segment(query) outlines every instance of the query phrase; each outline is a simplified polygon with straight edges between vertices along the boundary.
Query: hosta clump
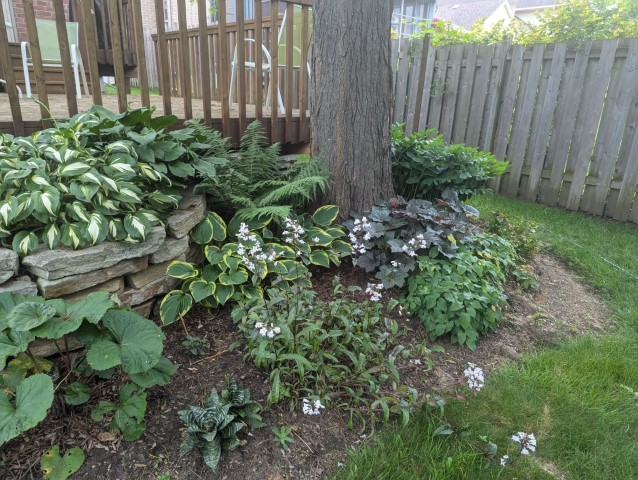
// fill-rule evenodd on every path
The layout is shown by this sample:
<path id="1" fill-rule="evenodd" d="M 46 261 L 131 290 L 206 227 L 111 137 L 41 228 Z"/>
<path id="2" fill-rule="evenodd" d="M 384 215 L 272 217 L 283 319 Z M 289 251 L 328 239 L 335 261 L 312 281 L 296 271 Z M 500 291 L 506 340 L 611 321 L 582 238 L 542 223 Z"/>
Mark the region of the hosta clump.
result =
<path id="1" fill-rule="evenodd" d="M 372 207 L 371 211 L 365 214 L 353 213 L 352 218 L 345 223 L 349 231 L 349 238 L 353 248 L 353 263 L 369 272 L 376 272 L 376 277 L 383 282 L 384 288 L 403 287 L 408 276 L 416 267 L 416 258 L 433 250 L 446 259 L 453 258 L 460 243 L 468 241 L 477 229 L 468 219 L 468 215 L 478 216 L 478 211 L 461 203 L 454 191 L 447 191 L 435 202 L 424 200 L 411 200 L 407 202 L 400 197 Z"/>
<path id="2" fill-rule="evenodd" d="M 501 309 L 507 298 L 504 292 L 504 284 L 508 273 L 515 267 L 518 257 L 512 244 L 505 239 L 491 234 L 478 234 L 469 242 L 460 247 L 454 258 L 450 259 L 432 257 L 427 255 L 419 256 L 417 260 L 419 272 L 410 276 L 407 282 L 408 290 L 402 301 L 409 312 L 418 316 L 432 339 L 449 334 L 451 341 L 475 349 L 479 336 L 494 330 L 503 318 Z"/>
<path id="3" fill-rule="evenodd" d="M 180 454 L 184 455 L 194 449 L 201 450 L 205 462 L 211 469 L 215 470 L 221 457 L 222 452 L 233 450 L 246 442 L 239 439 L 238 434 L 246 425 L 252 428 L 259 428 L 265 426 L 260 417 L 261 406 L 257 402 L 250 399 L 250 393 L 248 389 L 238 384 L 231 375 L 226 377 L 227 389 L 223 390 L 220 396 L 214 388 L 203 407 L 193 406 L 178 413 L 186 426 L 186 433 L 180 449 Z"/>
<path id="4" fill-rule="evenodd" d="M 404 348 L 397 343 L 399 325 L 388 315 L 398 302 L 392 299 L 385 307 L 374 287 L 369 294 L 371 299 L 361 302 L 350 296 L 355 291 L 361 291 L 360 287 L 349 287 L 346 291 L 336 278 L 333 291 L 334 299 L 326 302 L 317 299 L 314 292 L 296 284 L 282 289 L 279 284 L 268 290 L 267 299 L 255 298 L 234 308 L 232 315 L 247 342 L 246 358 L 270 372 L 271 388 L 268 398 L 269 403 L 276 403 L 286 398 L 297 400 L 311 396 L 348 409 L 353 416 L 361 417 L 381 413 L 387 420 L 391 413 L 400 415 L 406 421 L 410 405 L 416 400 L 417 392 L 401 384 L 396 364 L 397 355 Z"/>
<path id="5" fill-rule="evenodd" d="M 419 131 L 406 137 L 401 126 L 396 124 L 393 129 L 392 148 L 392 168 L 395 192 L 408 199 L 418 198 L 432 200 L 439 198 L 445 190 L 455 190 L 463 199 L 485 190 L 487 180 L 504 173 L 509 163 L 497 160 L 494 155 L 462 144 L 446 144 L 442 136 L 434 130 Z"/>
<path id="6" fill-rule="evenodd" d="M 38 243 L 45 243 L 51 250 L 61 244 L 75 249 L 97 244 L 106 240 L 136 242 L 143 241 L 152 227 L 159 224 L 179 203 L 178 183 L 202 175 L 214 175 L 216 165 L 227 161 L 216 157 L 227 149 L 223 140 L 201 144 L 196 128 L 189 128 L 167 133 L 164 129 L 173 125 L 177 119 L 172 116 L 152 118 L 149 108 L 117 114 L 96 106 L 86 113 L 35 134 L 29 138 L 15 138 L 9 135 L 0 135 L 0 242 L 24 256 L 34 250 Z"/>
<path id="7" fill-rule="evenodd" d="M 40 422 L 53 402 L 53 379 L 45 373 L 54 371 L 52 362 L 33 355 L 29 347 L 31 342 L 37 339 L 54 340 L 62 355 L 57 366 L 61 380 L 54 389 L 64 394 L 64 400 L 69 405 L 79 405 L 90 401 L 89 385 L 84 378 L 94 376 L 108 378 L 118 366 L 134 384 L 120 393 L 121 400 L 118 407 L 102 409 L 101 413 L 114 412 L 112 426 L 121 430 L 126 440 L 138 438 L 144 430 L 143 419 L 145 407 L 145 395 L 143 410 L 132 389 L 140 392 L 153 386 L 166 384 L 177 367 L 162 355 L 164 335 L 154 323 L 130 311 L 118 309 L 106 292 L 97 292 L 76 303 L 70 304 L 60 299 L 46 300 L 40 297 L 0 292 L 0 406 L 7 416 L 0 416 L 0 445 Z M 73 334 L 85 347 L 87 353 L 70 355 L 66 346 L 68 334 Z M 135 414 L 131 414 L 131 403 L 139 406 Z M 10 402 L 15 395 L 15 403 Z"/>
<path id="8" fill-rule="evenodd" d="M 208 212 L 205 219 L 192 230 L 191 236 L 195 242 L 204 246 L 204 252 L 208 263 L 201 270 L 193 264 L 177 261 L 168 266 L 167 275 L 184 280 L 180 290 L 171 291 L 162 302 L 159 314 L 166 325 L 184 316 L 196 302 L 210 308 L 221 306 L 228 302 L 264 296 L 263 287 L 270 284 L 275 278 L 288 283 L 303 278 L 309 284 L 309 265 L 328 267 L 332 264 L 339 265 L 341 256 L 350 254 L 350 246 L 343 240 L 345 233 L 343 228 L 333 225 L 339 211 L 336 206 L 327 205 L 319 208 L 311 215 L 291 216 L 278 224 L 269 217 L 262 217 L 244 221 L 238 216 L 233 218 L 228 225 L 215 212 Z"/>

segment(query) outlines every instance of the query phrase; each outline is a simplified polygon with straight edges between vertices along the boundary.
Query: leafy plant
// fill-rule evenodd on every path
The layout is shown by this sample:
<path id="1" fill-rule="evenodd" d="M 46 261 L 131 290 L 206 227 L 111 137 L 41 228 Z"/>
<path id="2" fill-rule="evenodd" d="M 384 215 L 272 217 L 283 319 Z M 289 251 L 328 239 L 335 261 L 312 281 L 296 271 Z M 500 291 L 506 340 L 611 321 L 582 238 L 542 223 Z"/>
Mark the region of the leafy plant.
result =
<path id="1" fill-rule="evenodd" d="M 274 441 L 276 445 L 280 446 L 283 450 L 287 451 L 291 450 L 290 449 L 289 445 L 295 442 L 291 435 L 293 431 L 293 428 L 285 426 L 279 427 L 272 427 L 271 430 L 275 436 Z"/>
<path id="2" fill-rule="evenodd" d="M 82 376 L 94 376 L 109 377 L 117 366 L 136 384 L 134 388 L 140 390 L 166 384 L 177 367 L 162 355 L 164 335 L 154 323 L 128 310 L 118 310 L 106 292 L 96 292 L 71 305 L 60 299 L 47 300 L 36 296 L 26 296 L 10 293 L 0 293 L 0 385 L 5 389 L 0 394 L 0 402 L 6 414 L 0 421 L 0 444 L 31 428 L 44 419 L 53 402 L 53 380 L 45 373 L 52 370 L 53 365 L 50 361 L 34 356 L 29 349 L 30 343 L 37 339 L 53 340 L 61 355 L 60 369 L 65 368 L 55 391 L 62 387 L 67 405 L 80 405 L 90 400 L 90 391 Z M 85 346 L 86 355 L 69 355 L 67 335 L 72 334 Z M 120 412 L 113 426 L 123 425 L 128 430 L 132 429 Z M 133 393 L 124 389 L 119 393 L 129 400 Z M 15 407 L 9 400 L 15 395 Z M 125 432 L 125 438 L 132 436 Z"/>
<path id="3" fill-rule="evenodd" d="M 131 383 L 123 386 L 119 391 L 119 403 L 114 403 L 106 401 L 100 401 L 98 406 L 92 411 L 91 416 L 94 421 L 101 421 L 105 413 L 112 413 L 110 424 L 112 429 L 121 431 L 126 441 L 133 441 L 139 439 L 146 429 L 144 420 L 147 404 L 147 396 L 139 386 Z"/>
<path id="4" fill-rule="evenodd" d="M 191 235 L 195 242 L 205 245 L 204 252 L 208 263 L 201 269 L 192 264 L 178 261 L 170 264 L 167 270 L 167 275 L 184 280 L 180 290 L 169 292 L 160 305 L 160 315 L 163 322 L 169 324 L 184 316 L 196 302 L 213 309 L 228 302 L 263 296 L 263 286 L 269 284 L 276 277 L 288 282 L 301 278 L 309 278 L 307 264 L 328 267 L 331 263 L 338 265 L 341 257 L 350 253 L 349 245 L 342 240 L 344 233 L 343 228 L 332 225 L 338 214 L 338 208 L 333 206 L 320 207 L 313 215 L 294 216 L 285 220 L 282 226 L 275 225 L 272 231 L 267 228 L 273 220 L 269 217 L 242 221 L 240 217 L 235 217 L 228 225 L 215 212 L 208 212 L 205 219 L 193 229 Z M 236 241 L 225 242 L 229 237 L 235 237 Z M 279 231 L 281 241 L 277 242 L 276 235 Z"/>
<path id="5" fill-rule="evenodd" d="M 442 196 L 445 190 L 455 191 L 463 199 L 485 190 L 487 180 L 504 173 L 509 163 L 496 159 L 492 154 L 461 144 L 450 145 L 445 143 L 442 136 L 434 130 L 421 131 L 405 136 L 401 125 L 394 125 L 392 135 L 392 167 L 395 192 L 408 200 L 416 198 L 433 201 Z"/>
<path id="6" fill-rule="evenodd" d="M 250 399 L 250 394 L 248 389 L 238 384 L 232 376 L 226 375 L 227 389 L 222 391 L 220 396 L 214 388 L 203 407 L 192 406 L 187 410 L 179 411 L 180 417 L 186 425 L 186 433 L 180 449 L 180 454 L 184 455 L 195 448 L 201 450 L 205 462 L 211 469 L 215 471 L 221 457 L 222 452 L 232 450 L 245 443 L 238 438 L 237 434 L 247 425 L 253 428 L 260 428 L 264 425 L 259 414 L 261 407 L 258 403 Z"/>
<path id="7" fill-rule="evenodd" d="M 205 339 L 195 336 L 187 335 L 182 343 L 186 350 L 190 352 L 193 355 L 203 355 L 208 348 L 208 343 Z"/>
<path id="8" fill-rule="evenodd" d="M 209 178 L 215 174 L 215 166 L 228 162 L 217 154 L 226 152 L 225 141 L 212 134 L 202 138 L 193 127 L 171 132 L 164 131 L 176 122 L 176 117 L 170 116 L 152 118 L 150 109 L 140 109 L 117 114 L 95 105 L 90 111 L 35 134 L 30 138 L 17 138 L 0 134 L 0 244 L 14 249 L 19 255 L 28 255 L 41 242 L 51 249 L 61 244 L 75 249 L 97 244 L 106 240 L 138 242 L 145 240 L 152 226 L 161 224 L 163 220 L 179 203 L 178 183 L 205 174 Z"/>
<path id="9" fill-rule="evenodd" d="M 214 176 L 208 176 L 197 186 L 197 190 L 206 192 L 212 209 L 230 217 L 238 210 L 244 220 L 266 215 L 283 219 L 291 215 L 298 208 L 315 199 L 317 194 L 325 191 L 328 185 L 329 173 L 321 161 L 314 159 L 289 166 L 280 159 L 280 149 L 279 144 L 268 145 L 264 130 L 259 121 L 253 121 L 246 129 L 242 137 L 239 150 L 229 154 L 231 161 L 217 168 Z"/>
<path id="10" fill-rule="evenodd" d="M 469 242 L 460 247 L 453 259 L 436 258 L 434 254 L 418 258 L 419 273 L 410 276 L 407 282 L 408 290 L 402 302 L 409 312 L 418 316 L 423 323 L 430 337 L 434 339 L 450 333 L 451 342 L 465 345 L 474 351 L 479 336 L 495 329 L 502 319 L 501 307 L 507 298 L 504 292 L 504 284 L 507 272 L 515 266 L 517 257 L 514 247 L 505 239 L 490 234 L 478 234 Z"/>
<path id="11" fill-rule="evenodd" d="M 313 396 L 332 401 L 349 409 L 351 416 L 365 421 L 364 416 L 373 418 L 380 413 L 386 421 L 392 413 L 398 414 L 405 423 L 409 417 L 409 409 L 418 396 L 416 391 L 401 385 L 396 363 L 397 356 L 404 348 L 395 342 L 399 332 L 398 323 L 387 315 L 397 304 L 397 300 L 391 300 L 386 307 L 378 301 L 379 295 L 375 288 L 370 288 L 376 301 L 356 301 L 348 296 L 361 289 L 350 286 L 346 292 L 336 276 L 333 289 L 334 301 L 324 302 L 316 299 L 314 292 L 299 285 L 280 287 L 280 282 L 268 290 L 267 298 L 254 298 L 234 308 L 232 315 L 247 342 L 245 357 L 270 372 L 271 388 L 267 402 L 274 404 L 286 398 L 294 399 Z"/>
<path id="12" fill-rule="evenodd" d="M 407 202 L 400 197 L 375 206 L 367 214 L 352 213 L 353 218 L 345 223 L 350 232 L 349 237 L 353 250 L 353 263 L 369 272 L 376 272 L 376 277 L 383 282 L 384 288 L 403 287 L 408 276 L 416 267 L 416 258 L 431 250 L 446 258 L 453 258 L 459 244 L 470 239 L 477 228 L 468 221 L 467 215 L 478 216 L 478 211 L 461 203 L 454 192 L 447 191 L 435 203 L 425 200 L 411 200 Z"/>
<path id="13" fill-rule="evenodd" d="M 513 244 L 518 254 L 523 257 L 528 258 L 541 250 L 541 243 L 537 233 L 538 223 L 527 220 L 521 217 L 512 217 L 506 214 L 498 212 L 492 212 L 491 216 L 484 220 L 483 225 L 487 231 L 505 238 Z"/>
<path id="14" fill-rule="evenodd" d="M 85 458 L 84 452 L 79 448 L 75 447 L 70 449 L 62 456 L 60 454 L 59 445 L 54 445 L 51 449 L 41 457 L 41 467 L 45 474 L 43 479 L 48 480 L 65 480 L 75 473 L 83 465 Z"/>

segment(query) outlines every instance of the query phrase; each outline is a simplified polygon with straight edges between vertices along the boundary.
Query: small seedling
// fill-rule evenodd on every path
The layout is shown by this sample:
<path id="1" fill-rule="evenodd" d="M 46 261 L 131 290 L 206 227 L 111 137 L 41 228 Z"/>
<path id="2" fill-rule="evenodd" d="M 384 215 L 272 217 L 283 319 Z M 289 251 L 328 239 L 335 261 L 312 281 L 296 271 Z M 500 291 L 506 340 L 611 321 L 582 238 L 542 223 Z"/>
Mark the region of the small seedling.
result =
<path id="1" fill-rule="evenodd" d="M 286 451 L 290 451 L 289 444 L 294 443 L 294 440 L 291 436 L 293 430 L 291 427 L 283 426 L 279 428 L 275 427 L 271 429 L 275 437 L 274 442 Z"/>
<path id="2" fill-rule="evenodd" d="M 191 354 L 196 356 L 205 354 L 209 346 L 208 342 L 203 338 L 195 336 L 188 335 L 182 343 L 182 344 Z"/>

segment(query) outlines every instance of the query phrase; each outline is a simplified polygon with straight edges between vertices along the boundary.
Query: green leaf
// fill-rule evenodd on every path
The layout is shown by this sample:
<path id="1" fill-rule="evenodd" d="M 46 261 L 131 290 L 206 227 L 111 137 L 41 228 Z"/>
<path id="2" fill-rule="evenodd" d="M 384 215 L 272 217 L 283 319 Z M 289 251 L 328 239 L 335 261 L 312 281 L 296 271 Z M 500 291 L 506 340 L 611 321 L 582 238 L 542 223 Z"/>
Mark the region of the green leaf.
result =
<path id="1" fill-rule="evenodd" d="M 192 307 L 193 301 L 191 295 L 180 290 L 175 290 L 170 292 L 165 296 L 160 305 L 160 317 L 164 325 L 169 325 L 185 315 Z"/>
<path id="2" fill-rule="evenodd" d="M 215 291 L 214 295 L 215 299 L 219 302 L 220 305 L 223 305 L 231 298 L 235 291 L 233 285 L 228 285 L 218 284 Z"/>
<path id="3" fill-rule="evenodd" d="M 215 290 L 215 285 L 214 281 L 210 282 L 203 280 L 196 280 L 189 284 L 189 289 L 192 296 L 195 302 L 200 302 L 204 299 L 214 294 Z"/>
<path id="4" fill-rule="evenodd" d="M 8 317 L 8 326 L 18 331 L 27 331 L 39 326 L 56 315 L 56 311 L 53 307 L 37 302 L 24 302 L 13 308 Z"/>
<path id="5" fill-rule="evenodd" d="M 24 331 L 8 330 L 0 333 L 0 370 L 4 369 L 7 357 L 14 356 L 25 351 L 28 347 L 29 343 L 36 337 L 31 331 Z"/>
<path id="6" fill-rule="evenodd" d="M 81 230 L 79 226 L 75 224 L 63 224 L 61 230 L 61 236 L 60 241 L 65 245 L 74 249 L 76 249 L 80 246 L 82 242 L 81 237 L 82 237 Z"/>
<path id="7" fill-rule="evenodd" d="M 68 385 L 65 390 L 65 400 L 67 404 L 72 405 L 80 405 L 86 403 L 90 398 L 89 390 L 87 385 L 83 383 L 79 382 L 75 382 Z"/>
<path id="8" fill-rule="evenodd" d="M 47 374 L 36 374 L 25 379 L 16 389 L 15 405 L 11 403 L 8 395 L 0 392 L 0 446 L 13 438 L 35 426 L 44 419 L 53 401 L 53 381 Z"/>
<path id="9" fill-rule="evenodd" d="M 159 116 L 151 119 L 149 127 L 154 130 L 162 130 L 171 127 L 177 123 L 178 119 L 175 115 L 165 115 L 163 116 Z"/>
<path id="10" fill-rule="evenodd" d="M 147 372 L 129 375 L 133 382 L 143 388 L 147 389 L 157 385 L 162 386 L 166 385 L 172 376 L 177 370 L 177 365 L 173 364 L 167 357 L 162 356 L 158 362 L 149 370 Z"/>
<path id="11" fill-rule="evenodd" d="M 310 254 L 309 259 L 312 264 L 319 265 L 328 268 L 330 267 L 330 259 L 328 255 L 325 251 L 316 250 Z"/>
<path id="12" fill-rule="evenodd" d="M 148 371 L 159 361 L 163 348 L 163 341 L 165 337 L 160 328 L 151 321 L 144 318 L 131 311 L 121 310 L 111 310 L 106 313 L 102 321 L 103 326 L 112 334 L 114 340 L 104 339 L 98 340 L 91 345 L 87 353 L 87 360 L 90 366 L 96 370 L 104 370 L 121 364 L 124 371 L 129 374 L 140 373 Z"/>
<path id="13" fill-rule="evenodd" d="M 14 196 L 8 199 L 0 202 L 0 217 L 3 225 L 8 226 L 9 224 L 18 213 L 18 201 Z"/>
<path id="14" fill-rule="evenodd" d="M 61 177 L 69 177 L 78 176 L 90 170 L 92 168 L 88 164 L 81 162 L 74 162 L 69 164 L 64 165 L 59 168 L 57 174 Z"/>
<path id="15" fill-rule="evenodd" d="M 174 261 L 168 266 L 167 271 L 167 275 L 179 279 L 185 279 L 197 277 L 199 275 L 199 271 L 198 271 L 193 264 L 185 262 L 179 261 Z"/>
<path id="16" fill-rule="evenodd" d="M 334 205 L 324 205 L 316 210 L 312 215 L 312 219 L 318 224 L 324 226 L 329 226 L 335 221 L 338 216 L 339 212 L 339 207 Z"/>
<path id="17" fill-rule="evenodd" d="M 206 245 L 213 241 L 214 226 L 207 216 L 198 224 L 191 230 L 190 235 L 194 242 L 201 245 Z"/>
<path id="18" fill-rule="evenodd" d="M 131 237 L 131 238 L 145 240 L 147 235 L 151 228 L 150 223 L 146 217 L 142 214 L 134 213 L 136 214 L 127 214 L 124 218 L 123 224 L 126 231 Z"/>
<path id="19" fill-rule="evenodd" d="M 104 241 L 108 234 L 108 222 L 106 218 L 102 214 L 98 212 L 93 212 L 89 217 L 89 221 L 87 227 L 87 233 L 92 245 L 95 245 Z"/>
<path id="20" fill-rule="evenodd" d="M 212 441 L 206 443 L 203 448 L 203 459 L 207 466 L 213 470 L 215 470 L 218 464 L 221 457 L 222 448 L 221 445 L 221 440 L 219 437 L 215 437 Z"/>
<path id="21" fill-rule="evenodd" d="M 218 242 L 221 242 L 225 240 L 227 235 L 227 228 L 226 224 L 222 218 L 214 212 L 208 211 L 206 214 L 206 218 L 210 221 L 213 226 L 213 239 Z"/>
<path id="22" fill-rule="evenodd" d="M 76 447 L 68 450 L 63 457 L 60 456 L 59 449 L 59 445 L 55 445 L 47 453 L 42 456 L 40 465 L 45 474 L 43 480 L 65 480 L 78 471 L 85 461 L 85 454 L 81 449 Z"/>
<path id="23" fill-rule="evenodd" d="M 239 270 L 231 271 L 227 273 L 222 273 L 219 277 L 219 282 L 223 285 L 239 285 L 244 283 L 248 281 L 248 275 L 246 271 L 242 269 Z"/>
<path id="24" fill-rule="evenodd" d="M 22 256 L 26 256 L 33 252 L 38 244 L 38 239 L 35 233 L 27 231 L 19 231 L 14 237 L 12 243 L 12 247 L 15 252 Z"/>
<path id="25" fill-rule="evenodd" d="M 60 229 L 54 224 L 49 224 L 44 230 L 42 235 L 42 239 L 45 243 L 49 249 L 54 250 L 59 243 L 61 235 Z"/>
<path id="26" fill-rule="evenodd" d="M 310 246 L 329 246 L 333 241 L 333 237 L 329 234 L 323 230 L 317 227 L 313 227 L 306 230 L 304 237 Z"/>

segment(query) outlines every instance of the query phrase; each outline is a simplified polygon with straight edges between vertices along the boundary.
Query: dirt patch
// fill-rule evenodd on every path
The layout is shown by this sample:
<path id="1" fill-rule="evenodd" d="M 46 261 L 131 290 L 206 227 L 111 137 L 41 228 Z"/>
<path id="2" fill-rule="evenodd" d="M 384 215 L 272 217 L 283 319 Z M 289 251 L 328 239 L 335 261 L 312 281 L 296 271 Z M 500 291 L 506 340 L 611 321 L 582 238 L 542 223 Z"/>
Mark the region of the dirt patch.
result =
<path id="1" fill-rule="evenodd" d="M 148 397 L 147 430 L 139 441 L 128 443 L 109 433 L 105 425 L 90 421 L 91 405 L 64 410 L 60 401 L 44 422 L 0 449 L 0 461 L 5 462 L 0 479 L 17 479 L 40 478 L 39 456 L 57 442 L 63 451 L 77 445 L 87 452 L 86 464 L 73 478 L 91 480 L 160 479 L 213 479 L 240 480 L 265 479 L 327 479 L 340 462 L 346 461 L 345 449 L 362 441 L 361 432 L 349 429 L 347 415 L 328 409 L 319 416 L 306 416 L 281 404 L 267 410 L 262 414 L 269 427 L 249 432 L 246 445 L 223 456 L 217 472 L 213 473 L 204 465 L 199 454 L 179 457 L 182 424 L 176 413 L 190 405 L 200 404 L 213 387 L 223 388 L 225 374 L 233 374 L 249 387 L 255 399 L 264 402 L 269 389 L 268 374 L 244 362 L 241 351 L 228 351 L 229 346 L 239 338 L 226 310 L 211 313 L 199 308 L 189 316 L 187 325 L 191 334 L 206 338 L 211 345 L 205 357 L 196 357 L 187 352 L 181 344 L 184 334 L 178 323 L 165 329 L 167 340 L 165 354 L 181 368 L 168 386 L 151 390 Z M 480 340 L 476 352 L 439 340 L 435 344 L 445 348 L 444 353 L 434 353 L 429 357 L 435 366 L 431 370 L 426 363 L 416 365 L 407 358 L 399 360 L 398 367 L 405 383 L 423 392 L 440 389 L 456 380 L 467 362 L 474 362 L 489 372 L 505 361 L 518 360 L 521 353 L 542 346 L 556 344 L 564 337 L 603 332 L 612 327 L 612 313 L 592 290 L 582 285 L 577 277 L 559 261 L 547 255 L 538 255 L 531 264 L 539 282 L 538 289 L 523 293 L 512 283 L 507 288 L 510 303 L 501 326 L 495 333 Z M 275 445 L 270 427 L 285 425 L 294 428 L 292 450 L 288 454 Z M 425 342 L 424 331 L 417 319 L 399 318 L 406 332 L 405 345 L 416 345 Z M 337 271 L 344 284 L 364 286 L 373 279 L 360 270 L 345 265 Z M 115 397 L 121 379 L 114 378 L 94 386 L 95 398 Z M 312 277 L 319 295 L 325 298 L 332 289 L 333 271 Z"/>

